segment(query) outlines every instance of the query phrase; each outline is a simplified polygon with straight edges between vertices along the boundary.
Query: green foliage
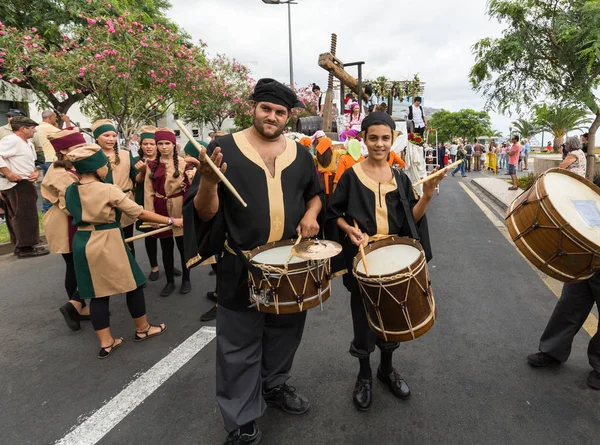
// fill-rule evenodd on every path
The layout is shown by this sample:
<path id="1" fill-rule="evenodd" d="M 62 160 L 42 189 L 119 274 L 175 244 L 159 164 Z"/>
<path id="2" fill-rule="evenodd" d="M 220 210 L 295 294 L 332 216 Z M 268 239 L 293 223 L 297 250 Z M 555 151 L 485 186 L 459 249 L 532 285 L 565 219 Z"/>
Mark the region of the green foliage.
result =
<path id="1" fill-rule="evenodd" d="M 534 112 L 541 129 L 550 132 L 554 138 L 554 151 L 558 153 L 563 139 L 569 130 L 580 130 L 589 125 L 592 120 L 583 108 L 573 105 L 566 105 L 556 104 L 550 105 L 545 104 L 534 106 Z"/>
<path id="2" fill-rule="evenodd" d="M 540 129 L 536 122 L 529 120 L 525 118 L 520 118 L 512 122 L 513 129 L 512 130 L 513 134 L 518 134 L 522 138 L 531 138 L 536 134 L 540 132 Z"/>
<path id="3" fill-rule="evenodd" d="M 374 88 L 374 93 L 378 96 L 386 98 L 389 96 L 390 92 L 394 92 L 394 98 L 398 99 L 400 97 L 414 97 L 423 94 L 424 90 L 420 79 L 418 73 L 414 75 L 413 80 L 397 81 L 389 80 L 384 76 L 380 76 L 373 80 L 367 79 L 363 80 L 363 85 L 370 85 Z"/>
<path id="4" fill-rule="evenodd" d="M 446 110 L 442 110 L 434 113 L 428 123 L 430 128 L 437 130 L 439 141 L 447 142 L 455 138 L 460 138 L 472 140 L 480 136 L 487 136 L 494 132 L 491 127 L 491 119 L 488 113 L 484 111 L 477 111 L 470 109 L 464 109 L 457 112 L 451 112 Z"/>
<path id="5" fill-rule="evenodd" d="M 527 190 L 533 186 L 537 178 L 535 174 L 534 173 L 530 173 L 527 175 L 525 175 L 517 178 L 517 186 L 523 190 Z"/>

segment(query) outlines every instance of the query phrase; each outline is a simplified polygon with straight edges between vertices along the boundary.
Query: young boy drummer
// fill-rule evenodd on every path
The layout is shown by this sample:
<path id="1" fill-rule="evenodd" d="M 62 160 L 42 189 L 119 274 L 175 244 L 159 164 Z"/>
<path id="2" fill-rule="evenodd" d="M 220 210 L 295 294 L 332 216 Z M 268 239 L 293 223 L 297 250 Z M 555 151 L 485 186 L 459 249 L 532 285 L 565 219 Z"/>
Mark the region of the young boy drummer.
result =
<path id="1" fill-rule="evenodd" d="M 392 353 L 400 344 L 381 340 L 369 326 L 365 310 L 356 279 L 352 274 L 352 261 L 358 252 L 358 248 L 365 240 L 364 232 L 370 237 L 381 235 L 419 236 L 429 261 L 431 254 L 427 225 L 424 219 L 426 207 L 443 175 L 424 183 L 424 196 L 419 200 L 415 197 L 409 178 L 403 173 L 391 168 L 388 162 L 390 150 L 396 136 L 394 122 L 387 113 L 375 112 L 369 114 L 362 123 L 362 130 L 369 155 L 367 159 L 354 165 L 342 175 L 332 196 L 325 216 L 329 234 L 336 225 L 340 231 L 345 265 L 348 271 L 343 278 L 344 285 L 351 294 L 351 306 L 354 334 L 349 353 L 359 359 L 360 368 L 353 394 L 353 402 L 358 409 L 364 411 L 372 406 L 372 373 L 370 365 L 370 355 L 377 344 L 381 352 L 381 361 L 376 376 L 386 384 L 394 395 L 402 399 L 409 398 L 411 393 L 407 384 L 392 364 Z M 354 220 L 358 223 L 358 228 L 354 228 Z"/>
<path id="2" fill-rule="evenodd" d="M 100 350 L 98 358 L 106 358 L 123 343 L 123 338 L 114 338 L 110 332 L 109 309 L 109 296 L 126 292 L 127 305 L 136 327 L 134 341 L 142 341 L 160 334 L 166 330 L 166 324 L 152 325 L 147 320 L 143 287 L 146 281 L 144 276 L 124 241 L 123 232 L 120 222 L 122 213 L 132 220 L 138 218 L 144 221 L 181 227 L 183 223 L 181 218 L 175 219 L 144 210 L 132 200 L 117 186 L 105 182 L 109 172 L 107 156 L 97 144 L 87 144 L 68 153 L 67 157 L 81 177 L 80 181 L 68 187 L 65 194 L 67 211 L 72 215 L 73 223 L 78 229 L 73 239 L 73 256 L 78 287 L 81 298 L 90 300 L 91 321 L 100 342 Z"/>

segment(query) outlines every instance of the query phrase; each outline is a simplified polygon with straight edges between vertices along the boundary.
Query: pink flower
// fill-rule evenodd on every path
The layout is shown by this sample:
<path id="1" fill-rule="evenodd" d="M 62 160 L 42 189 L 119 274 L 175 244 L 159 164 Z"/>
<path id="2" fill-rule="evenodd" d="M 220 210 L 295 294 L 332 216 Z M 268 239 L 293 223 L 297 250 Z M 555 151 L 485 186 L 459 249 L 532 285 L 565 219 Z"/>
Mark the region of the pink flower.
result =
<path id="1" fill-rule="evenodd" d="M 96 20 L 89 18 L 87 18 L 87 23 L 91 25 L 96 23 Z"/>
<path id="2" fill-rule="evenodd" d="M 75 91 L 80 94 L 82 93 L 82 90 L 78 89 Z"/>
<path id="3" fill-rule="evenodd" d="M 32 32 L 36 33 L 37 31 L 38 30 L 34 27 L 31 28 Z"/>
<path id="4" fill-rule="evenodd" d="M 171 82 L 171 83 L 168 84 L 168 88 L 176 88 L 176 83 Z"/>
<path id="5" fill-rule="evenodd" d="M 103 59 L 103 55 L 99 54 L 95 54 L 95 58 L 98 60 Z"/>
<path id="6" fill-rule="evenodd" d="M 19 72 L 23 72 L 23 68 L 22 67 L 18 67 L 17 69 Z"/>

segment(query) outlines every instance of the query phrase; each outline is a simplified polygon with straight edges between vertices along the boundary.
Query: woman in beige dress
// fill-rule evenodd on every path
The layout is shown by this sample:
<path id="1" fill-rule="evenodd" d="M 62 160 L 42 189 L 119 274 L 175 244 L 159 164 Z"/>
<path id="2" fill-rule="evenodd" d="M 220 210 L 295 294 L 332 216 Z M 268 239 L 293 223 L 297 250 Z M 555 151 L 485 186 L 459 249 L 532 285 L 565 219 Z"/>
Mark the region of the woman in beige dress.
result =
<path id="1" fill-rule="evenodd" d="M 65 203 L 67 211 L 71 214 L 77 230 L 73 238 L 73 256 L 80 298 L 90 300 L 91 321 L 100 342 L 100 351 L 97 358 L 106 358 L 123 343 L 123 338 L 114 338 L 110 330 L 109 307 L 110 296 L 125 293 L 129 311 L 136 327 L 133 341 L 142 341 L 162 333 L 167 329 L 165 324 L 153 325 L 149 323 L 146 314 L 143 286 L 146 280 L 125 242 L 120 222 L 122 213 L 132 220 L 140 219 L 151 223 L 164 224 L 178 228 L 182 227 L 183 223 L 182 219 L 162 216 L 144 209 L 129 198 L 118 186 L 105 182 L 109 172 L 109 160 L 100 147 L 95 144 L 86 144 L 66 154 L 82 179 L 66 188 Z"/>
<path id="2" fill-rule="evenodd" d="M 59 308 L 69 328 L 75 331 L 80 329 L 80 320 L 90 320 L 89 309 L 79 295 L 77 287 L 72 250 L 72 241 L 75 230 L 71 223 L 72 219 L 65 210 L 65 192 L 68 186 L 79 180 L 79 176 L 66 156 L 70 151 L 87 143 L 78 128 L 63 130 L 47 136 L 55 151 L 57 159 L 49 168 L 41 184 L 41 192 L 43 199 L 51 203 L 51 207 L 44 215 L 42 222 L 49 248 L 52 253 L 61 254 L 66 264 L 65 279 L 65 287 L 69 300 Z"/>

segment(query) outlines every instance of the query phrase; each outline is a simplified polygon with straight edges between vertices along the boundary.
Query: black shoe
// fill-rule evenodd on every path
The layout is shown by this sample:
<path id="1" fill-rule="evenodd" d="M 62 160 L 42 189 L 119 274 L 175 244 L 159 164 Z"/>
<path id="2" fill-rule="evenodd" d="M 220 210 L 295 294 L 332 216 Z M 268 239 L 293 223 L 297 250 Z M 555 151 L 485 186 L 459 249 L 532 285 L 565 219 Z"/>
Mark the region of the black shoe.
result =
<path id="1" fill-rule="evenodd" d="M 379 367 L 377 373 L 377 378 L 382 382 L 387 384 L 391 392 L 397 397 L 401 399 L 406 399 L 410 398 L 411 394 L 410 389 L 408 385 L 395 368 L 392 368 L 392 371 L 387 376 L 383 374 Z"/>
<path id="2" fill-rule="evenodd" d="M 216 319 L 217 313 L 217 307 L 216 305 L 208 311 L 201 315 L 200 320 L 204 322 L 209 321 Z"/>
<path id="3" fill-rule="evenodd" d="M 600 390 L 600 372 L 596 371 L 597 370 L 592 370 L 589 374 L 587 379 L 587 383 L 589 387 L 596 390 Z"/>
<path id="4" fill-rule="evenodd" d="M 189 280 L 186 280 L 182 281 L 180 289 L 180 294 L 186 294 L 190 293 L 192 288 L 191 286 L 191 282 Z"/>
<path id="5" fill-rule="evenodd" d="M 176 268 L 174 268 L 173 271 L 173 273 L 175 277 L 179 277 L 182 276 L 182 271 Z"/>
<path id="6" fill-rule="evenodd" d="M 357 379 L 353 393 L 353 402 L 357 409 L 361 411 L 365 411 L 369 410 L 372 404 L 372 378 L 367 379 Z"/>
<path id="7" fill-rule="evenodd" d="M 18 258 L 22 259 L 47 255 L 51 252 L 48 249 L 44 248 L 34 247 L 36 248 L 24 249 L 20 249 L 17 253 Z"/>
<path id="8" fill-rule="evenodd" d="M 159 271 L 151 271 L 151 272 L 148 277 L 149 281 L 156 281 L 158 280 L 160 275 Z"/>
<path id="9" fill-rule="evenodd" d="M 226 441 L 223 445 L 258 445 L 261 441 L 262 437 L 262 433 L 255 423 L 253 426 L 253 430 L 252 434 L 245 433 L 241 433 L 240 429 L 235 430 L 229 434 Z"/>
<path id="10" fill-rule="evenodd" d="M 68 326 L 71 330 L 76 331 L 81 329 L 80 322 L 80 316 L 76 308 L 69 302 L 64 303 L 59 309 L 60 312 L 63 316 Z"/>
<path id="11" fill-rule="evenodd" d="M 300 415 L 308 411 L 310 407 L 309 401 L 305 398 L 297 393 L 295 387 L 284 384 L 263 392 L 264 401 L 269 405 L 278 406 L 284 411 L 290 414 Z"/>
<path id="12" fill-rule="evenodd" d="M 175 288 L 175 283 L 168 282 L 165 286 L 160 293 L 160 296 L 163 297 L 167 297 L 171 295 L 174 292 Z"/>
<path id="13" fill-rule="evenodd" d="M 216 292 L 208 292 L 206 296 L 209 300 L 216 302 L 218 301 L 218 297 Z"/>
<path id="14" fill-rule="evenodd" d="M 560 361 L 549 355 L 541 352 L 539 352 L 534 354 L 530 354 L 527 359 L 528 364 L 533 367 L 545 367 L 555 365 L 559 365 Z"/>

